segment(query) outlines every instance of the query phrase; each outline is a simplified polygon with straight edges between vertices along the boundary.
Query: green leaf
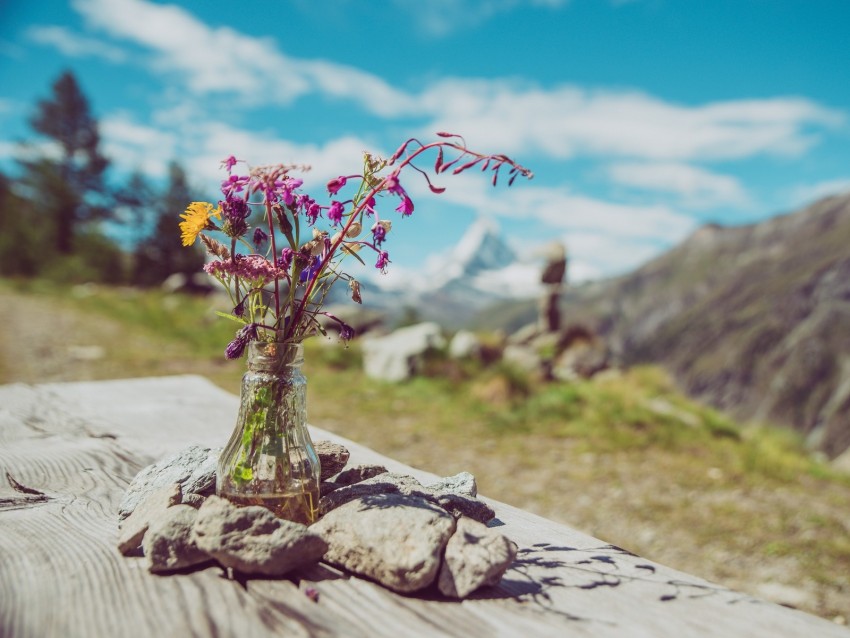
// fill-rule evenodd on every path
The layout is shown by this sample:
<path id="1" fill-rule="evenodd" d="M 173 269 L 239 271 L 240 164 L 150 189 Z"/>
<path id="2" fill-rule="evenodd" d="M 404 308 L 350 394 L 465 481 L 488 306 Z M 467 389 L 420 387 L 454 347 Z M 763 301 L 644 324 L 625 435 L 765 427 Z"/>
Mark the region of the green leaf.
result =
<path id="1" fill-rule="evenodd" d="M 350 251 L 345 254 L 350 255 L 357 259 L 361 264 L 365 266 L 365 261 L 356 253 L 358 252 Z"/>
<path id="2" fill-rule="evenodd" d="M 228 319 L 234 321 L 243 325 L 247 325 L 247 321 L 244 319 L 236 316 L 232 314 L 226 313 L 219 311 L 214 311 L 217 316 Z"/>

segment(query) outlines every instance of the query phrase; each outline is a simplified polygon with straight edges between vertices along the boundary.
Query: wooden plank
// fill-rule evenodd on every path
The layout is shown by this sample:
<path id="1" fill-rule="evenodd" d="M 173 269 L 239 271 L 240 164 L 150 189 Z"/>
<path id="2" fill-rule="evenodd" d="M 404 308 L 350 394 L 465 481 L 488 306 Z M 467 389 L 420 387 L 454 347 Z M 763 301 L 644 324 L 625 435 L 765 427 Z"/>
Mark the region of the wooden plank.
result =
<path id="1" fill-rule="evenodd" d="M 118 503 L 129 481 L 142 466 L 192 444 L 221 445 L 230 434 L 238 400 L 197 376 L 0 388 L 0 636 L 148 636 L 152 635 L 247 636 L 434 636 L 516 635 L 635 636 L 850 636 L 847 630 L 824 620 L 749 597 L 637 557 L 573 529 L 492 500 L 500 530 L 519 544 L 519 557 L 498 587 L 483 591 L 460 603 L 433 596 L 403 596 L 320 564 L 286 579 L 227 580 L 217 567 L 163 578 L 147 573 L 141 558 L 125 558 L 116 551 Z M 436 476 L 410 468 L 338 436 L 313 428 L 313 437 L 340 441 L 351 450 L 353 463 L 377 462 L 430 483 Z M 316 603 L 304 594 L 306 586 L 320 592 Z"/>

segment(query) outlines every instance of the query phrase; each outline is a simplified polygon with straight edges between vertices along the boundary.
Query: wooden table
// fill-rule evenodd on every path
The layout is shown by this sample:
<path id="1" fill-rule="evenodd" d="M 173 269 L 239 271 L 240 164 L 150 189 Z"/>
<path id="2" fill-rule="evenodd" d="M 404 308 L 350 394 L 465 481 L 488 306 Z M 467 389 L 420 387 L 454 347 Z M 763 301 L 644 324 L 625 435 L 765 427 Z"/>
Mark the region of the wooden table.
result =
<path id="1" fill-rule="evenodd" d="M 238 399 L 197 376 L 181 376 L 104 382 L 0 386 L 0 636 L 28 637 L 173 636 L 476 636 L 719 636 L 790 636 L 850 638 L 848 630 L 820 618 L 768 603 L 648 561 L 570 528 L 489 499 L 501 531 L 520 545 L 519 556 L 500 584 L 461 603 L 433 596 L 400 596 L 370 582 L 320 565 L 289 579 L 228 580 L 218 567 L 168 577 L 148 574 L 140 558 L 123 558 L 116 549 L 118 504 L 130 480 L 143 466 L 193 444 L 221 446 L 232 430 Z M 437 477 L 403 465 L 335 435 L 313 428 L 314 439 L 328 438 L 345 444 L 352 453 L 351 463 L 377 462 L 430 483 Z M 317 603 L 304 593 L 308 585 L 320 592 Z"/>

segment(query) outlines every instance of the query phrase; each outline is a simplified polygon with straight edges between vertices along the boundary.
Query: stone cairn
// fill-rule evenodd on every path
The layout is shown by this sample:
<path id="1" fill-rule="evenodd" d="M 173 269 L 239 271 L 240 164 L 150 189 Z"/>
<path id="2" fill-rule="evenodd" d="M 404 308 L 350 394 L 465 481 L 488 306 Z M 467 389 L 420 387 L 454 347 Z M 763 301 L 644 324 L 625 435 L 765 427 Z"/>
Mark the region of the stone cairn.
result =
<path id="1" fill-rule="evenodd" d="M 482 586 L 497 584 L 516 556 L 516 544 L 486 526 L 495 516 L 491 507 L 478 498 L 475 478 L 466 471 L 425 487 L 411 476 L 392 473 L 380 465 L 359 465 L 345 469 L 350 454 L 343 446 L 321 440 L 315 445 L 323 468 L 319 520 L 310 527 L 280 519 L 261 506 L 238 507 L 214 495 L 216 462 L 220 451 L 194 446 L 144 469 L 133 479 L 119 507 L 119 550 L 128 557 L 143 554 L 149 571 L 160 574 L 215 564 L 242 574 L 277 577 L 321 561 L 371 580 L 399 593 L 411 593 L 434 587 L 447 598 L 463 599 Z"/>

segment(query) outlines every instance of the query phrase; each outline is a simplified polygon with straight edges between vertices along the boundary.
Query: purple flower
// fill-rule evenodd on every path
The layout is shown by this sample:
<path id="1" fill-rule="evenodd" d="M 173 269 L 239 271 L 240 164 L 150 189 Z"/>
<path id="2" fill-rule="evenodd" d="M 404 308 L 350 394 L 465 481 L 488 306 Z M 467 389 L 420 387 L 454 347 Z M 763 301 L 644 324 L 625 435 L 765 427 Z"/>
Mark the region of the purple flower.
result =
<path id="1" fill-rule="evenodd" d="M 313 257 L 311 258 L 309 267 L 301 271 L 299 280 L 303 283 L 313 279 L 317 274 L 320 268 L 322 261 L 321 259 Z"/>
<path id="2" fill-rule="evenodd" d="M 405 197 L 406 193 L 397 178 L 397 174 L 393 173 L 385 179 L 385 189 L 394 194 Z"/>
<path id="3" fill-rule="evenodd" d="M 365 209 L 369 215 L 374 215 L 375 211 L 376 202 L 374 197 L 370 197 L 365 204 Z"/>
<path id="4" fill-rule="evenodd" d="M 290 248 L 289 247 L 282 249 L 281 256 L 277 261 L 277 265 L 281 268 L 288 271 L 292 263 L 295 252 Z"/>
<path id="5" fill-rule="evenodd" d="M 309 225 L 314 225 L 321 213 L 321 206 L 314 202 L 307 208 L 306 215 L 309 220 Z"/>
<path id="6" fill-rule="evenodd" d="M 402 198 L 402 202 L 396 209 L 397 211 L 402 213 L 402 215 L 407 216 L 413 212 L 414 206 L 412 201 L 398 180 L 397 173 L 394 173 L 385 178 L 384 188 L 391 193 L 395 194 Z"/>
<path id="7" fill-rule="evenodd" d="M 327 184 L 327 188 L 330 195 L 335 195 L 346 185 L 347 179 L 345 176 L 340 176 L 330 180 Z"/>
<path id="8" fill-rule="evenodd" d="M 327 215 L 328 219 L 333 225 L 337 225 L 341 222 L 344 209 L 343 204 L 338 201 L 333 201 L 330 206 Z"/>
<path id="9" fill-rule="evenodd" d="M 386 230 L 380 223 L 376 223 L 371 230 L 376 246 L 380 246 L 385 239 L 386 235 Z"/>
<path id="10" fill-rule="evenodd" d="M 340 337 L 343 341 L 349 341 L 354 337 L 355 333 L 354 329 L 343 321 L 338 317 L 328 312 L 321 312 L 321 314 L 327 317 L 333 321 L 338 325 Z"/>
<path id="11" fill-rule="evenodd" d="M 296 197 L 294 191 L 303 184 L 303 180 L 295 178 L 287 178 L 280 182 L 276 182 L 276 187 L 279 183 L 277 193 L 287 206 L 291 206 L 295 203 Z"/>
<path id="12" fill-rule="evenodd" d="M 307 217 L 309 225 L 314 225 L 321 213 L 321 206 L 318 205 L 315 200 L 305 194 L 297 196 L 296 203 L 297 208 Z"/>
<path id="13" fill-rule="evenodd" d="M 385 251 L 380 251 L 378 259 L 376 262 L 375 267 L 385 274 L 387 266 L 390 262 L 388 253 Z"/>
<path id="14" fill-rule="evenodd" d="M 344 341 L 350 341 L 354 337 L 355 333 L 353 328 L 349 325 L 341 321 L 339 328 L 340 328 L 340 338 Z"/>
<path id="15" fill-rule="evenodd" d="M 301 194 L 296 197 L 296 207 L 300 212 L 305 213 L 310 204 L 314 202 L 314 201 L 309 195 L 305 194 Z"/>
<path id="16" fill-rule="evenodd" d="M 241 192 L 250 182 L 250 177 L 244 176 L 230 175 L 226 180 L 222 181 L 221 186 L 222 193 L 227 197 L 231 196 L 235 192 Z"/>
<path id="17" fill-rule="evenodd" d="M 221 162 L 221 166 L 226 169 L 229 174 L 238 160 L 232 155 L 227 158 Z"/>
<path id="18" fill-rule="evenodd" d="M 253 234 L 253 243 L 258 251 L 261 249 L 263 244 L 267 241 L 268 237 L 267 233 L 262 230 L 264 229 L 257 227 Z"/>
<path id="19" fill-rule="evenodd" d="M 225 350 L 225 355 L 227 359 L 236 359 L 242 356 L 245 348 L 249 342 L 257 339 L 258 329 L 258 324 L 252 323 L 241 328 L 237 333 L 235 337 L 228 345 Z"/>
<path id="20" fill-rule="evenodd" d="M 405 194 L 402 198 L 402 201 L 399 205 L 395 210 L 399 212 L 404 216 L 408 216 L 411 215 L 414 209 L 414 205 L 410 197 Z"/>
<path id="21" fill-rule="evenodd" d="M 248 230 L 247 219 L 250 214 L 249 206 L 243 198 L 239 197 L 234 197 L 230 192 L 226 197 L 224 201 L 219 201 L 219 205 L 222 211 L 224 220 L 222 229 L 228 236 L 236 238 L 244 235 Z"/>

